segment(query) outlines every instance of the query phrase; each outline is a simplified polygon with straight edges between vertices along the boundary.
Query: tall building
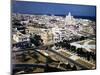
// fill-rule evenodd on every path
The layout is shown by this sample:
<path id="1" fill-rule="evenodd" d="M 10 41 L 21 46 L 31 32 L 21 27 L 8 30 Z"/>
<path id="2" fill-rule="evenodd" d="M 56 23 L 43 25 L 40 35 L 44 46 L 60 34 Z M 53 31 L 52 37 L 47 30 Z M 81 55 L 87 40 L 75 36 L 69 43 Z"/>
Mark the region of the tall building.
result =
<path id="1" fill-rule="evenodd" d="M 73 16 L 72 16 L 70 12 L 69 12 L 67 16 L 66 14 L 65 21 L 65 25 L 75 25 L 75 20 Z"/>

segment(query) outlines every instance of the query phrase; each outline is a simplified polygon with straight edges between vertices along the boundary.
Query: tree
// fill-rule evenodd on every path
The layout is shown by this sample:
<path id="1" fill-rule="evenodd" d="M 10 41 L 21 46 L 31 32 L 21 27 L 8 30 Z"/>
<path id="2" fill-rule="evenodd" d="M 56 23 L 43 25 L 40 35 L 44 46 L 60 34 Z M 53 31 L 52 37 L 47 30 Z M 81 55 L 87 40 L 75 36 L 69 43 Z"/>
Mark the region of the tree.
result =
<path id="1" fill-rule="evenodd" d="M 75 52 L 76 50 L 76 46 L 71 46 L 70 48 L 72 52 Z"/>
<path id="2" fill-rule="evenodd" d="M 72 70 L 77 70 L 77 67 L 74 65 L 72 68 Z"/>
<path id="3" fill-rule="evenodd" d="M 69 63 L 66 65 L 66 69 L 71 69 L 71 65 Z"/>
<path id="4" fill-rule="evenodd" d="M 94 61 L 96 61 L 96 54 L 95 53 L 91 53 L 91 56 Z"/>
<path id="5" fill-rule="evenodd" d="M 77 48 L 77 54 L 80 55 L 82 54 L 82 48 Z"/>
<path id="6" fill-rule="evenodd" d="M 81 35 L 80 40 L 84 40 L 85 38 L 86 37 L 82 36 Z"/>
<path id="7" fill-rule="evenodd" d="M 42 40 L 40 35 L 35 34 L 34 36 L 30 38 L 31 44 L 32 42 L 35 46 L 39 46 L 43 44 L 43 40 Z"/>
<path id="8" fill-rule="evenodd" d="M 70 49 L 71 45 L 68 43 L 66 43 L 66 48 L 69 49 Z"/>

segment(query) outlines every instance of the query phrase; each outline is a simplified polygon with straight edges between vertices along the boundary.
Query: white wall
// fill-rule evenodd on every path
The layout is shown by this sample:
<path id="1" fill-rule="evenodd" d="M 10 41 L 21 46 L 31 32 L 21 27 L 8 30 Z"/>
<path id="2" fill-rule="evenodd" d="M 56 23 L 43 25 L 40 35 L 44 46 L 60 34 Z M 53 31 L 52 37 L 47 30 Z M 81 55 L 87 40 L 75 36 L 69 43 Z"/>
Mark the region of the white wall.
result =
<path id="1" fill-rule="evenodd" d="M 11 56 L 10 51 L 10 0 L 0 0 L 0 75 L 10 75 L 10 54 Z M 97 58 L 98 56 L 97 61 L 97 70 L 81 71 L 65 72 L 52 73 L 36 74 L 33 75 L 56 75 L 58 74 L 59 75 L 98 75 L 100 71 L 100 57 L 99 59 L 100 55 L 100 49 L 99 51 L 100 47 L 100 41 L 99 43 L 100 39 L 99 40 L 100 36 L 100 33 L 99 35 L 100 31 L 100 20 L 99 22 L 100 18 L 100 2 L 99 2 L 100 0 L 29 0 L 32 1 L 36 1 L 49 2 L 64 3 L 79 4 L 93 5 L 97 5 L 97 45 L 98 43 L 97 48 Z"/>

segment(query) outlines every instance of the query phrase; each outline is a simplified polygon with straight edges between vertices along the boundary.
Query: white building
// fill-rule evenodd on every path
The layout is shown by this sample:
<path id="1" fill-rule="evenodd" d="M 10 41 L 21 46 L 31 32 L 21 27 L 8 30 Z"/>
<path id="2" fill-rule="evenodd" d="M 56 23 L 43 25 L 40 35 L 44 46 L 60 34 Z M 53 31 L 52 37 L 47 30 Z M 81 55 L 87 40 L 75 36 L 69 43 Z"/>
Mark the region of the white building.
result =
<path id="1" fill-rule="evenodd" d="M 12 35 L 14 41 L 19 42 L 30 41 L 29 36 L 30 35 L 25 35 L 21 33 L 18 31 L 14 34 L 13 33 L 13 37 Z"/>
<path id="2" fill-rule="evenodd" d="M 57 26 L 53 28 L 52 28 L 53 40 L 55 43 L 58 42 L 59 42 L 65 39 L 66 37 L 66 30 L 62 28 L 60 28 Z"/>
<path id="3" fill-rule="evenodd" d="M 65 21 L 65 25 L 75 25 L 76 23 L 74 17 L 72 16 L 70 12 L 69 11 L 68 15 L 66 15 Z"/>

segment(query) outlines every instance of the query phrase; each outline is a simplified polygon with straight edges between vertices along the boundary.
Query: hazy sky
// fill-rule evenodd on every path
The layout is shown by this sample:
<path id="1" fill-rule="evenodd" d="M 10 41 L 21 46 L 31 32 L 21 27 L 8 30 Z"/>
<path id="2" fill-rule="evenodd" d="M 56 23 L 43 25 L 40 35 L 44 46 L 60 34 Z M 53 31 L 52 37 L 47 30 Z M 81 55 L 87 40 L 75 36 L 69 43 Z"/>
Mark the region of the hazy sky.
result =
<path id="1" fill-rule="evenodd" d="M 34 2 L 17 1 L 15 2 L 13 2 L 12 12 L 13 11 L 15 13 L 31 14 L 47 14 L 62 15 L 67 15 L 69 11 L 70 13 L 71 11 L 72 15 L 77 16 L 83 16 L 96 17 L 96 7 L 95 6 L 91 6 L 87 5 L 88 6 L 84 5 L 77 5 L 67 4 L 63 4 L 49 3 Z"/>

